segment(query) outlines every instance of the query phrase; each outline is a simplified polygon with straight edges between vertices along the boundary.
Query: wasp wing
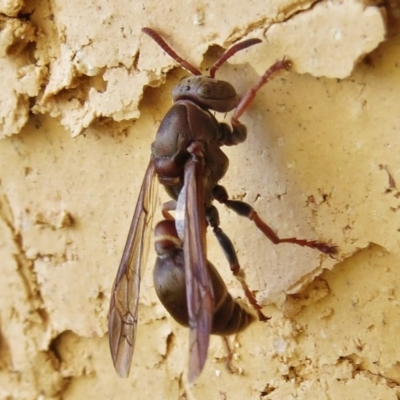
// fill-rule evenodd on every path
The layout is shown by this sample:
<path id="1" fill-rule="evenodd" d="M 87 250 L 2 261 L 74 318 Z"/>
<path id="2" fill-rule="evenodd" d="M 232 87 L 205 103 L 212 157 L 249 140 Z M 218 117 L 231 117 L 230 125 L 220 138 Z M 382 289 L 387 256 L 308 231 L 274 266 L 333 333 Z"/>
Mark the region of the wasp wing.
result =
<path id="1" fill-rule="evenodd" d="M 184 208 L 184 218 L 182 230 L 182 221 L 177 221 L 177 229 L 183 232 L 183 241 L 185 264 L 185 274 L 190 333 L 189 338 L 190 345 L 189 352 L 189 381 L 194 382 L 201 372 L 206 361 L 212 324 L 214 304 L 212 288 L 207 268 L 206 249 L 206 224 L 203 181 L 204 173 L 204 162 L 202 158 L 188 160 L 185 165 L 184 180 L 184 185 L 178 200 L 178 214 L 182 214 L 180 208 Z"/>
<path id="2" fill-rule="evenodd" d="M 148 237 L 154 212 L 155 201 L 157 193 L 157 187 L 155 177 L 155 168 L 151 160 L 146 171 L 130 227 L 128 236 L 112 291 L 110 305 L 108 326 L 109 330 L 109 344 L 114 366 L 119 376 L 126 378 L 129 374 L 135 343 L 141 274 L 147 260 L 148 252 Z"/>

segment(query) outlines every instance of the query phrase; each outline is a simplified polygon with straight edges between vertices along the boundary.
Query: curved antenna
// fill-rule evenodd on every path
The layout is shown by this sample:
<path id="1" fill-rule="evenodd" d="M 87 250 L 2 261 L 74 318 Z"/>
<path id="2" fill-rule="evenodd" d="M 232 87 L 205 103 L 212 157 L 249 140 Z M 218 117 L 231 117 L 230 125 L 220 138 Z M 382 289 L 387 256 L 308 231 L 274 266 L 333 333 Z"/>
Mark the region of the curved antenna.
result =
<path id="1" fill-rule="evenodd" d="M 198 69 L 185 60 L 180 57 L 164 40 L 157 32 L 150 28 L 144 27 L 141 31 L 146 34 L 152 38 L 169 56 L 175 60 L 184 68 L 190 72 L 194 75 L 202 75 L 199 69 Z"/>
<path id="2" fill-rule="evenodd" d="M 249 39 L 238 43 L 233 46 L 224 52 L 221 56 L 213 65 L 210 69 L 210 72 L 209 77 L 214 78 L 216 72 L 222 64 L 230 58 L 239 51 L 259 43 L 261 42 L 261 40 L 256 38 L 252 38 L 254 39 Z"/>

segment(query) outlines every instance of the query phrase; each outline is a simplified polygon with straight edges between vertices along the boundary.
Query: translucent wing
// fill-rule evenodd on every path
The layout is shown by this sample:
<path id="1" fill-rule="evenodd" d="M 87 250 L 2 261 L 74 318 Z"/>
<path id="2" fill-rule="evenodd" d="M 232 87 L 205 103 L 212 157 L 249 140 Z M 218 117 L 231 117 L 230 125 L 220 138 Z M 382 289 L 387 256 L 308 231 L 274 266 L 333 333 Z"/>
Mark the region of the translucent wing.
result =
<path id="1" fill-rule="evenodd" d="M 185 266 L 185 274 L 190 333 L 189 338 L 190 345 L 189 356 L 189 381 L 194 382 L 201 372 L 206 361 L 212 324 L 214 303 L 211 283 L 208 273 L 206 255 L 206 224 L 203 189 L 203 159 L 194 160 L 190 158 L 185 165 L 184 185 L 181 194 L 178 199 L 178 215 L 180 207 L 184 207 L 183 235 Z M 177 221 L 178 230 L 182 230 L 182 221 Z"/>
<path id="2" fill-rule="evenodd" d="M 148 235 L 151 228 L 151 222 L 153 217 L 157 188 L 155 177 L 155 169 L 151 160 L 146 171 L 133 217 L 122 257 L 112 291 L 110 305 L 108 326 L 109 330 L 109 344 L 114 366 L 119 376 L 126 378 L 129 374 L 135 343 L 141 274 L 148 257 Z"/>

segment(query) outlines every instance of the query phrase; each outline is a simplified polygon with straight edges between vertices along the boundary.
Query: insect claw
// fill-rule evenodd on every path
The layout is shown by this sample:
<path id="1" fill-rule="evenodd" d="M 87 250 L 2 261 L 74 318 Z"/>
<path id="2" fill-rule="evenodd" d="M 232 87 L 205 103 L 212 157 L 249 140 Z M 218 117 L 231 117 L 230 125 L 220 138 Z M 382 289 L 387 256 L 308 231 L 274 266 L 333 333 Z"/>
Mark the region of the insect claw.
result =
<path id="1" fill-rule="evenodd" d="M 331 258 L 335 258 L 335 255 L 337 255 L 338 249 L 338 247 L 337 246 L 333 246 L 326 243 L 320 243 L 316 242 L 315 244 L 315 248 L 319 250 L 325 254 L 329 255 Z"/>

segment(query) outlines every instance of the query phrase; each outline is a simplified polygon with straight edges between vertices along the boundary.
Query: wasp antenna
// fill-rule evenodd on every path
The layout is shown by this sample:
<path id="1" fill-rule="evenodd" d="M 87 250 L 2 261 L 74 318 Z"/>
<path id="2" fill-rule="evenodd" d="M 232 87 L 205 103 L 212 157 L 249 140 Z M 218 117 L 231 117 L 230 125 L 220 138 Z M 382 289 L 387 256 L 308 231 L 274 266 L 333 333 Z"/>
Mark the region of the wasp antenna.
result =
<path id="1" fill-rule="evenodd" d="M 212 78 L 216 77 L 215 76 L 216 71 L 218 70 L 220 66 L 230 58 L 239 51 L 259 43 L 261 42 L 261 40 L 256 38 L 252 38 L 254 39 L 249 39 L 238 43 L 233 46 L 223 53 L 220 58 L 216 61 L 210 69 L 210 74 L 208 75 Z"/>
<path id="2" fill-rule="evenodd" d="M 199 69 L 198 69 L 182 58 L 171 48 L 157 32 L 150 28 L 144 27 L 141 31 L 146 34 L 152 38 L 168 55 L 179 63 L 182 67 L 190 72 L 194 75 L 202 75 Z"/>

